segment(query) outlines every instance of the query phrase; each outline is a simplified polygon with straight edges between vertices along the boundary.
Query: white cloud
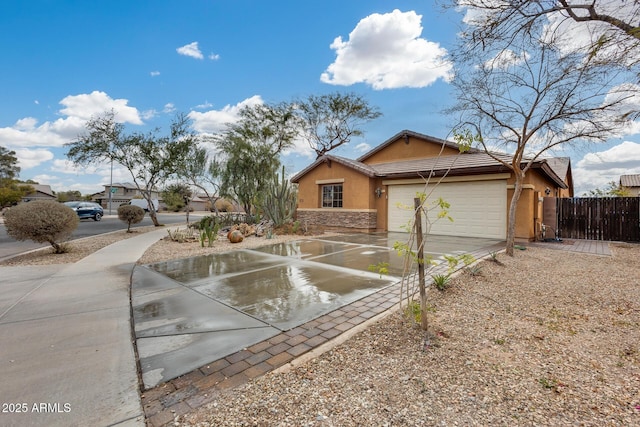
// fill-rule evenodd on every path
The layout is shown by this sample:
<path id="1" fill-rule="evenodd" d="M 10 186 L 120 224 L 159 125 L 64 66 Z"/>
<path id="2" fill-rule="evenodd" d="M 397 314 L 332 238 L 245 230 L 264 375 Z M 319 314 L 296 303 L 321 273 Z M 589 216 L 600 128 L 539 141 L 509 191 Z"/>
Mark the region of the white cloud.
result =
<path id="1" fill-rule="evenodd" d="M 567 18 L 563 12 L 557 12 L 548 15 L 549 23 L 546 28 L 549 37 L 553 36 L 559 39 L 558 45 L 565 54 L 577 50 L 589 55 L 592 51 L 592 47 L 603 37 L 611 41 L 601 49 L 599 55 L 606 57 L 617 52 L 625 52 L 625 56 L 630 62 L 637 61 L 638 50 L 639 46 L 635 38 L 629 37 L 620 30 L 607 23 L 595 21 L 576 22 L 572 19 Z M 622 0 L 606 0 L 608 1 L 593 2 L 596 12 L 631 23 L 638 22 L 638 13 L 637 2 Z M 576 13 L 583 16 L 590 13 L 586 10 L 577 9 Z M 615 56 L 620 60 L 625 60 L 619 55 Z"/>
<path id="2" fill-rule="evenodd" d="M 121 123 L 142 124 L 139 114 L 136 108 L 128 106 L 128 100 L 124 99 L 113 99 L 104 92 L 100 91 L 94 91 L 89 94 L 83 94 L 66 97 L 59 103 L 66 107 L 60 110 L 60 113 L 82 119 L 88 120 L 93 116 L 104 113 L 106 111 L 114 110 L 117 113 L 116 120 Z"/>
<path id="3" fill-rule="evenodd" d="M 359 152 L 364 153 L 370 150 L 371 148 L 371 146 L 367 143 L 363 143 L 365 142 L 358 144 L 355 148 L 356 151 Z"/>
<path id="4" fill-rule="evenodd" d="M 151 71 L 150 74 L 153 77 L 159 76 L 160 74 L 160 72 L 158 71 Z"/>
<path id="5" fill-rule="evenodd" d="M 172 113 L 176 111 L 175 105 L 172 103 L 166 103 L 163 109 L 163 113 Z"/>
<path id="6" fill-rule="evenodd" d="M 307 141 L 301 138 L 294 139 L 292 147 L 287 149 L 283 150 L 282 155 L 286 157 L 287 156 L 297 155 L 303 157 L 310 159 L 315 159 L 316 155 L 315 151 L 311 147 Z"/>
<path id="7" fill-rule="evenodd" d="M 78 131 L 82 130 L 82 126 L 76 127 L 62 119 L 58 119 L 55 123 L 46 122 L 42 125 L 36 127 L 37 121 L 31 118 L 18 120 L 14 126 L 10 127 L 0 128 L 0 145 L 11 148 L 24 147 L 35 147 L 39 146 L 46 147 L 60 147 L 70 140 L 66 138 L 66 134 L 71 126 Z M 77 136 L 78 132 L 73 135 Z"/>
<path id="8" fill-rule="evenodd" d="M 218 54 L 214 54 L 212 53 L 207 57 L 211 60 L 216 61 L 220 59 L 220 55 Z"/>
<path id="9" fill-rule="evenodd" d="M 16 158 L 18 159 L 18 164 L 22 170 L 27 170 L 31 168 L 35 167 L 47 161 L 51 160 L 54 156 L 52 152 L 48 150 L 40 148 L 34 149 L 21 148 L 15 150 L 16 154 Z"/>
<path id="10" fill-rule="evenodd" d="M 214 105 L 208 101 L 206 101 L 202 104 L 196 105 L 196 106 L 192 108 L 196 109 L 203 109 L 210 108 Z"/>
<path id="11" fill-rule="evenodd" d="M 63 159 L 55 159 L 52 163 L 51 171 L 60 174 L 83 176 L 90 175 L 97 175 L 100 179 L 100 185 L 105 185 L 109 183 L 112 175 L 113 175 L 113 182 L 131 182 L 132 180 L 131 173 L 124 167 L 115 163 L 113 165 L 113 169 L 111 169 L 111 165 L 108 161 L 101 164 L 99 164 L 84 166 L 75 165 L 70 161 Z"/>
<path id="12" fill-rule="evenodd" d="M 439 79 L 450 80 L 453 74 L 453 65 L 446 57 L 448 52 L 437 44 L 420 37 L 422 32 L 421 17 L 413 11 L 402 12 L 397 9 L 390 13 L 384 14 L 373 14 L 361 20 L 349 35 L 349 41 L 343 41 L 339 35 L 330 46 L 337 54 L 336 59 L 321 76 L 321 82 L 336 85 L 350 85 L 363 82 L 378 90 L 405 87 L 427 87 Z"/>
<path id="13" fill-rule="evenodd" d="M 523 63 L 530 58 L 530 54 L 526 52 L 522 52 L 519 54 L 517 54 L 511 50 L 505 50 L 500 52 L 497 56 L 490 60 L 485 63 L 485 67 L 490 69 L 494 68 L 501 69 L 505 69 L 510 67 L 519 65 Z"/>
<path id="14" fill-rule="evenodd" d="M 581 195 L 590 190 L 598 188 L 604 189 L 610 181 L 619 182 L 620 175 L 629 174 L 640 174 L 640 143 L 625 141 L 605 151 L 588 153 L 580 160 L 576 164 L 573 170 L 573 175 L 575 183 L 575 195 Z"/>
<path id="15" fill-rule="evenodd" d="M 258 95 L 254 95 L 253 97 L 246 99 L 235 105 L 227 105 L 220 110 L 212 110 L 204 112 L 191 111 L 188 116 L 193 122 L 193 127 L 197 132 L 206 133 L 218 133 L 224 130 L 227 123 L 235 123 L 238 119 L 238 114 L 241 109 L 247 106 L 263 104 L 262 98 Z"/>
<path id="16" fill-rule="evenodd" d="M 192 57 L 198 59 L 203 59 L 204 57 L 198 46 L 198 42 L 196 41 L 178 48 L 175 50 L 181 55 Z"/>
<path id="17" fill-rule="evenodd" d="M 128 99 L 113 99 L 103 92 L 95 91 L 89 94 L 84 94 L 64 97 L 59 103 L 65 107 L 58 112 L 68 117 L 57 119 L 53 122 L 47 121 L 40 125 L 34 117 L 27 117 L 17 120 L 13 126 L 0 128 L 0 145 L 11 148 L 30 147 L 60 147 L 76 138 L 80 134 L 84 132 L 86 121 L 96 114 L 100 114 L 105 111 L 114 110 L 118 121 L 136 124 L 142 124 L 138 110 L 127 105 Z"/>
<path id="18" fill-rule="evenodd" d="M 51 171 L 59 173 L 70 174 L 82 175 L 89 174 L 93 174 L 97 171 L 95 166 L 82 166 L 76 165 L 68 160 L 62 159 L 55 159 L 52 163 Z"/>
<path id="19" fill-rule="evenodd" d="M 45 174 L 40 174 L 32 177 L 31 179 L 36 182 L 41 183 L 47 183 L 49 184 L 54 181 L 56 181 L 60 178 L 57 176 Z"/>
<path id="20" fill-rule="evenodd" d="M 151 109 L 143 111 L 140 113 L 143 120 L 150 120 L 155 117 L 158 113 L 155 109 Z"/>

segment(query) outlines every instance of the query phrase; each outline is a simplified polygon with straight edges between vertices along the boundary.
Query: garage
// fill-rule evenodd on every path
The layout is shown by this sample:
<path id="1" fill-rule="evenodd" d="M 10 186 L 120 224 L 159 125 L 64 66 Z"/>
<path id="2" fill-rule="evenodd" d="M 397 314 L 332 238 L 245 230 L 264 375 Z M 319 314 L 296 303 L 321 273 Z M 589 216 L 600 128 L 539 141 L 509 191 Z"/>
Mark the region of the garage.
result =
<path id="1" fill-rule="evenodd" d="M 430 234 L 438 235 L 461 236 L 506 239 L 507 213 L 507 193 L 506 180 L 483 180 L 481 181 L 449 182 L 440 183 L 435 188 L 429 199 L 436 201 L 440 197 L 450 204 L 449 214 L 453 219 L 453 223 L 446 218 L 434 221 L 437 217 L 439 209 L 432 211 L 429 217 L 432 222 Z M 406 226 L 411 222 L 413 214 L 413 200 L 418 192 L 424 192 L 424 184 L 408 183 L 395 183 L 391 181 L 385 181 L 388 186 L 388 231 L 407 232 Z"/>

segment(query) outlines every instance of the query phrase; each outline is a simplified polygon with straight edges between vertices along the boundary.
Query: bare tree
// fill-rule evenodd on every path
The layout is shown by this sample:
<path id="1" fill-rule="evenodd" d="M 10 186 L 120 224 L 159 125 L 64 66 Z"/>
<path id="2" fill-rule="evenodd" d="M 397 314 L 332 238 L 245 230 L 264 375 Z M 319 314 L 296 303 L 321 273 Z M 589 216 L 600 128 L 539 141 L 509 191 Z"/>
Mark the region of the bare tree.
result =
<path id="1" fill-rule="evenodd" d="M 460 46 L 463 54 L 490 46 L 498 46 L 502 49 L 509 49 L 512 44 L 523 37 L 539 37 L 539 28 L 544 27 L 545 31 L 554 36 L 564 35 L 562 48 L 581 50 L 583 54 L 597 56 L 596 61 L 611 66 L 636 66 L 640 60 L 639 52 L 640 46 L 640 0 L 519 0 L 515 1 L 493 0 L 443 0 L 447 7 L 464 8 L 466 12 L 465 22 L 469 25 L 463 31 L 466 46 Z"/>
<path id="2" fill-rule="evenodd" d="M 515 188 L 509 208 L 506 252 L 513 256 L 517 204 L 521 194 L 525 175 L 542 155 L 562 145 L 587 141 L 604 141 L 620 132 L 633 105 L 630 101 L 635 95 L 636 88 L 619 83 L 620 74 L 607 66 L 594 64 L 595 58 L 576 53 L 566 54 L 556 45 L 557 39 L 545 37 L 523 37 L 510 43 L 512 50 L 503 50 L 498 46 L 477 50 L 465 58 L 458 58 L 459 70 L 453 83 L 457 96 L 456 104 L 447 112 L 459 114 L 458 128 L 470 128 L 477 136 L 478 143 L 486 152 L 513 172 L 515 179 Z M 510 153 L 507 157 L 495 154 L 496 149 Z"/>
<path id="3" fill-rule="evenodd" d="M 123 123 L 117 123 L 115 111 L 109 111 L 88 121 L 86 125 L 87 133 L 80 136 L 73 142 L 66 144 L 69 149 L 66 156 L 75 164 L 84 165 L 100 163 L 106 161 L 113 161 L 123 166 L 129 171 L 136 186 L 147 202 L 149 207 L 149 214 L 155 226 L 159 226 L 155 206 L 152 200 L 152 191 L 160 186 L 163 182 L 183 168 L 182 164 L 195 144 L 200 138 L 189 130 L 189 121 L 185 115 L 179 114 L 171 124 L 169 135 L 165 136 L 157 136 L 157 129 L 147 134 L 137 133 L 126 134 Z"/>
<path id="4" fill-rule="evenodd" d="M 345 94 L 334 93 L 319 96 L 311 95 L 305 100 L 301 100 L 296 103 L 302 123 L 302 132 L 303 136 L 315 152 L 318 158 L 327 153 L 349 142 L 352 137 L 361 136 L 364 132 L 358 127 L 366 122 L 379 117 L 381 113 L 375 108 L 370 106 L 364 98 L 354 93 Z"/>

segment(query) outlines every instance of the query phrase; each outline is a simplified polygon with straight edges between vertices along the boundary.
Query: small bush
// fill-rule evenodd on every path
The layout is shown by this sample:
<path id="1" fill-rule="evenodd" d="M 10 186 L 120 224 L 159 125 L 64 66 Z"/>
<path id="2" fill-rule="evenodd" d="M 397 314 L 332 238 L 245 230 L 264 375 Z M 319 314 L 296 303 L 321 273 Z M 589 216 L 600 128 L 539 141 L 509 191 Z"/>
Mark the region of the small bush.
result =
<path id="1" fill-rule="evenodd" d="M 17 205 L 7 212 L 5 216 L 5 225 L 8 235 L 19 241 L 30 240 L 39 243 L 50 243 L 56 254 L 65 253 L 64 247 L 59 243 L 71 236 L 72 232 L 77 228 L 79 221 L 77 213 L 72 209 L 58 202 L 38 200 Z"/>
<path id="2" fill-rule="evenodd" d="M 449 274 L 437 274 L 431 276 L 434 284 L 437 289 L 442 291 L 444 290 L 449 286 L 451 277 Z"/>
<path id="3" fill-rule="evenodd" d="M 225 199 L 220 198 L 215 201 L 215 208 L 216 208 L 218 212 L 233 212 L 234 208 L 232 203 L 229 201 Z"/>
<path id="4" fill-rule="evenodd" d="M 138 206 L 132 205 L 120 205 L 117 211 L 119 219 L 128 224 L 127 233 L 131 232 L 130 229 L 131 225 L 139 223 L 143 220 L 145 213 L 144 209 Z"/>
<path id="5" fill-rule="evenodd" d="M 188 227 L 185 229 L 176 228 L 173 232 L 169 229 L 167 230 L 169 239 L 172 241 L 180 243 L 193 242 L 197 240 L 197 238 L 192 227 Z"/>

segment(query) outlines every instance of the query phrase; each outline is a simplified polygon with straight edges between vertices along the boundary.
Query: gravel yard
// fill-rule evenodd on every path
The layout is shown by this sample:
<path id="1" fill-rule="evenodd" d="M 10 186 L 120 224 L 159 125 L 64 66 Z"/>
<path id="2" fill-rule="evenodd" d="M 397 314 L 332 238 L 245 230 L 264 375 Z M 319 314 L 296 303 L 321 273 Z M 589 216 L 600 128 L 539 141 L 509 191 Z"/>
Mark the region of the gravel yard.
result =
<path id="1" fill-rule="evenodd" d="M 481 276 L 459 275 L 445 292 L 430 290 L 430 299 L 433 309 L 430 320 L 436 338 L 425 348 L 424 333 L 408 324 L 396 312 L 347 341 L 317 358 L 284 372 L 270 373 L 236 389 L 223 392 L 209 405 L 178 419 L 175 424 L 189 426 L 267 426 L 314 425 L 322 426 L 471 425 L 526 426 L 535 425 L 628 426 L 640 424 L 640 245 L 613 245 L 613 258 L 535 248 L 517 252 L 514 258 L 499 256 L 504 265 L 483 261 Z"/>

